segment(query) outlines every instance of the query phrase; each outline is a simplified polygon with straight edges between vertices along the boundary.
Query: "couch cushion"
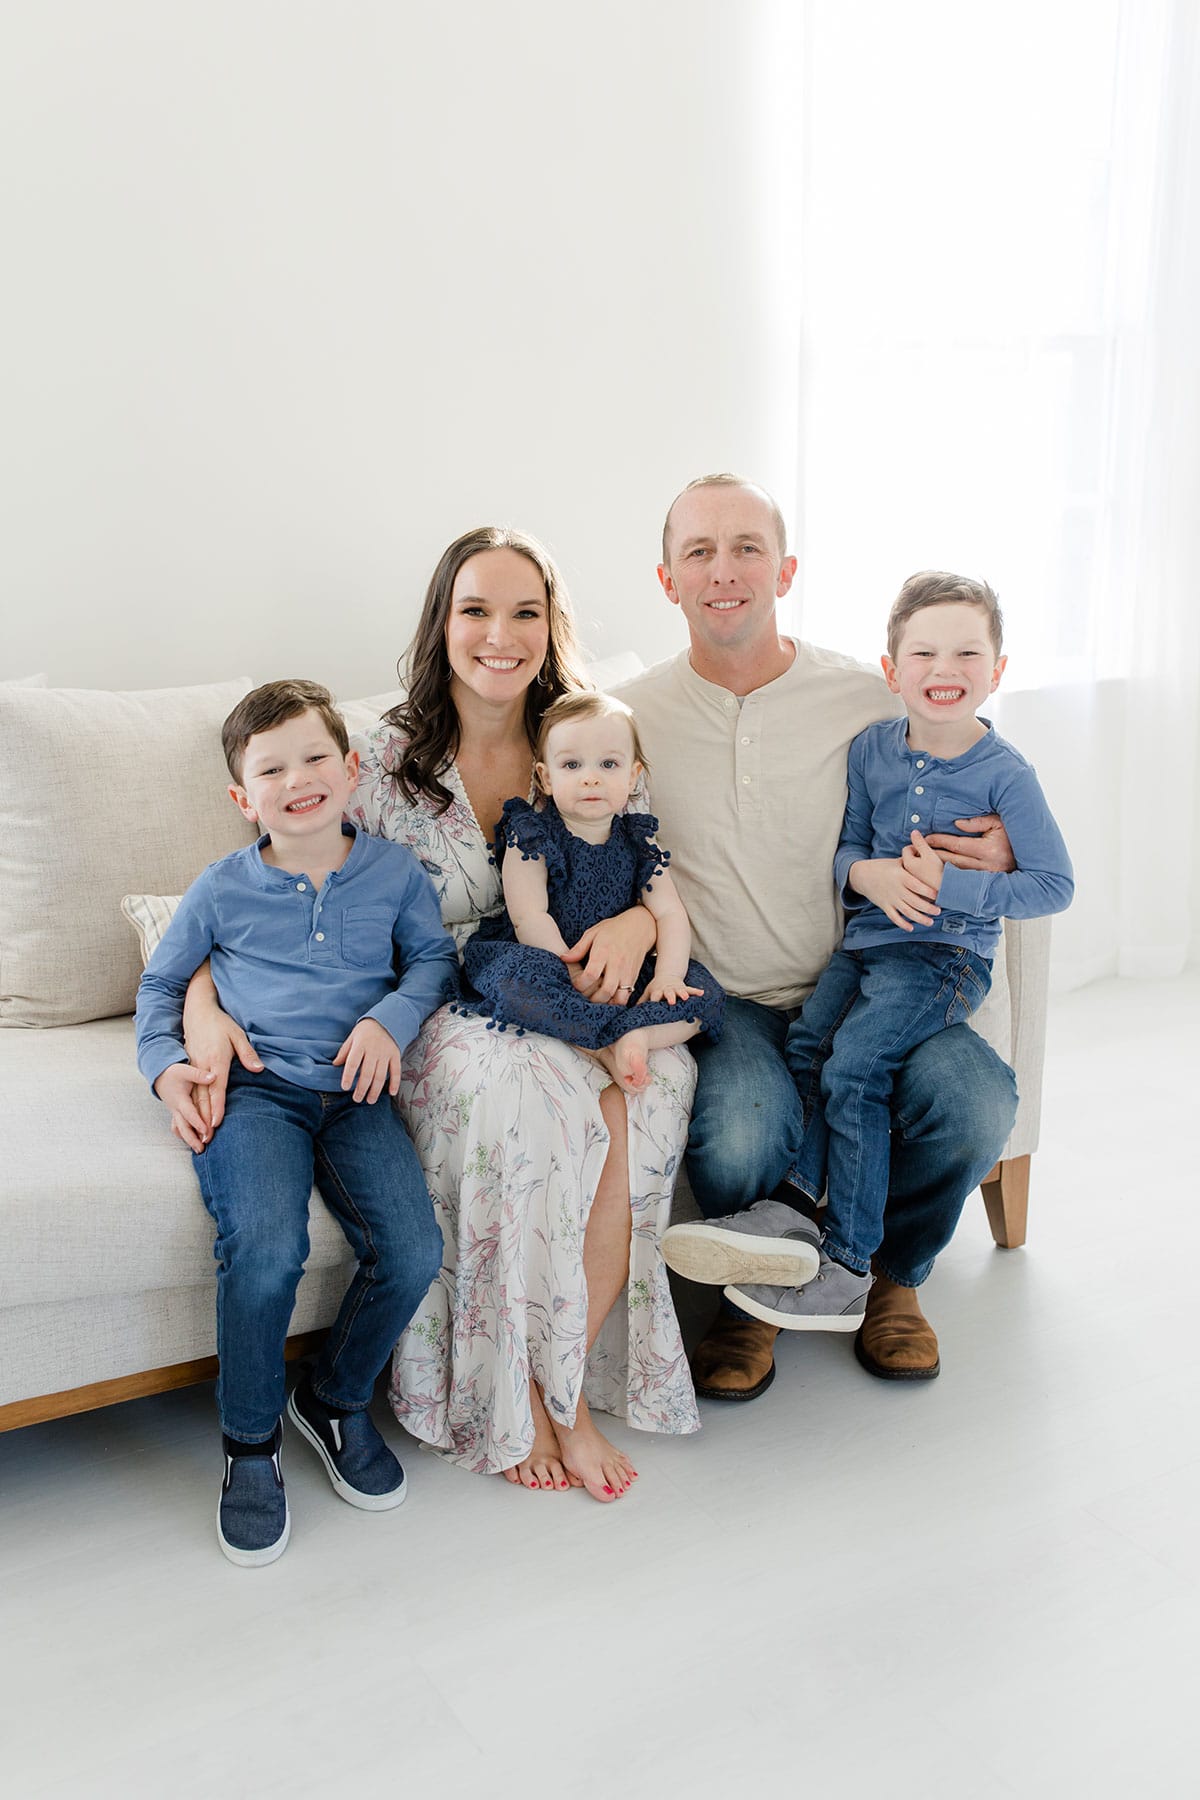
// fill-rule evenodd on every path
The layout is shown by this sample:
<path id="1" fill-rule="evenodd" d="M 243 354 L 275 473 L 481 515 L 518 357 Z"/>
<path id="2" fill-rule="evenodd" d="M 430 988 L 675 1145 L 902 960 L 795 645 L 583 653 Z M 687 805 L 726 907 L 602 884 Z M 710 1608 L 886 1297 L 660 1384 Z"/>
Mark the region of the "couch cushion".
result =
<path id="1" fill-rule="evenodd" d="M 0 1089 L 5 1097 L 4 1153 L 0 1162 L 0 1308 L 209 1284 L 215 1276 L 213 1224 L 204 1207 L 191 1156 L 170 1132 L 168 1114 L 137 1071 L 132 1019 L 115 1019 L 46 1032 L 0 1032 Z M 310 1203 L 310 1268 L 347 1268 L 353 1263 L 342 1232 L 316 1196 Z M 118 920 L 131 945 L 134 935 Z"/>
<path id="2" fill-rule="evenodd" d="M 91 690 L 0 687 L 0 1025 L 43 1026 L 75 1023 L 132 1011 L 139 972 L 137 945 L 119 912 L 121 896 L 132 890 L 178 893 L 211 861 L 246 842 L 246 825 L 225 793 L 228 779 L 220 746 L 220 725 L 252 683 L 246 677 L 215 685 L 121 693 Z"/>

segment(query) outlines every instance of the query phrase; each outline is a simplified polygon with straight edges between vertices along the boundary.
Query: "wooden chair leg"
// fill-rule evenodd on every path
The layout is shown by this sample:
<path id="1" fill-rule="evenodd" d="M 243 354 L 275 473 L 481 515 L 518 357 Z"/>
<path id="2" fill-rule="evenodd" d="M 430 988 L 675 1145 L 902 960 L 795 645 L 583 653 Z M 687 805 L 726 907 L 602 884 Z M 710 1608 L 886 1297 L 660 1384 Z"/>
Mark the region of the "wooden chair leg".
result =
<path id="1" fill-rule="evenodd" d="M 1026 1240 L 1027 1216 L 1031 1158 L 1029 1154 L 997 1163 L 980 1184 L 994 1241 L 999 1247 L 1010 1249 L 1022 1246 Z"/>

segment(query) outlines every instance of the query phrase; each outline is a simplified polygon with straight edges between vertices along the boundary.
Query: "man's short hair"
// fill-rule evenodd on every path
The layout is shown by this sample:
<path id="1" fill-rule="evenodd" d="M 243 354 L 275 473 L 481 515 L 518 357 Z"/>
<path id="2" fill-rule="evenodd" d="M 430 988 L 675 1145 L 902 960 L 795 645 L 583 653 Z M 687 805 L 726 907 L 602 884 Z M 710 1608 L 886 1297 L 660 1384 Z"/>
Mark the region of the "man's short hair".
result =
<path id="1" fill-rule="evenodd" d="M 1003 636 L 1003 618 L 997 595 L 989 584 L 945 571 L 923 571 L 910 576 L 903 585 L 890 611 L 887 630 L 887 653 L 894 662 L 904 627 L 915 614 L 929 607 L 942 604 L 970 604 L 984 613 L 996 657 L 1001 656 Z"/>
<path id="2" fill-rule="evenodd" d="M 222 744 L 229 772 L 235 783 L 241 785 L 245 750 L 252 736 L 272 729 L 310 709 L 317 713 L 343 757 L 349 752 L 349 740 L 346 725 L 327 687 L 304 679 L 283 679 L 260 686 L 244 697 L 227 717 L 222 728 Z"/>
<path id="3" fill-rule="evenodd" d="M 771 512 L 772 522 L 777 535 L 780 560 L 786 555 L 787 545 L 786 527 L 780 508 L 770 493 L 755 482 L 738 474 L 729 472 L 719 472 L 696 478 L 677 494 L 669 507 L 664 523 L 662 537 L 662 558 L 664 566 L 669 566 L 668 537 L 672 513 L 677 502 L 685 494 L 699 488 L 728 486 L 746 489 L 761 496 L 766 502 Z"/>

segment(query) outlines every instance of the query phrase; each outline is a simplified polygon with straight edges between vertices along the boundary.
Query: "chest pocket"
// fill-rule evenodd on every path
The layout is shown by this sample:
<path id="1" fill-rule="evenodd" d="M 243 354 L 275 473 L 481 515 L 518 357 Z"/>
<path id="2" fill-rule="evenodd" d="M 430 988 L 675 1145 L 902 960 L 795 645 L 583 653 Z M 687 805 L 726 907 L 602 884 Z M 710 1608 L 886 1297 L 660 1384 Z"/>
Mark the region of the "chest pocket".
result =
<path id="1" fill-rule="evenodd" d="M 387 909 L 376 907 L 348 907 L 343 914 L 341 932 L 342 958 L 348 966 L 357 968 L 388 967 L 393 961 L 392 927 L 393 916 Z"/>
<path id="2" fill-rule="evenodd" d="M 932 813 L 932 823 L 929 828 L 933 833 L 957 833 L 956 819 L 976 817 L 991 810 L 988 805 L 981 805 L 978 794 L 972 798 L 962 795 L 956 796 L 951 792 L 943 792 L 935 798 Z"/>

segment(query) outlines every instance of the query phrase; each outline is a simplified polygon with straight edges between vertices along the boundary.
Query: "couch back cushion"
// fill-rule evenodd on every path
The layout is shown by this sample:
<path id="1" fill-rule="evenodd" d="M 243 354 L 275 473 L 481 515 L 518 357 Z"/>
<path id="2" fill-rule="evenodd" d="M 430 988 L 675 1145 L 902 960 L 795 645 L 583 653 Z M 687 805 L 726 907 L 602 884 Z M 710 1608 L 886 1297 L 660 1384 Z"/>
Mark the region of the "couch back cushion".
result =
<path id="1" fill-rule="evenodd" d="M 121 897 L 132 890 L 171 894 L 181 892 L 207 863 L 247 842 L 247 827 L 225 792 L 228 780 L 220 745 L 220 725 L 252 683 L 243 677 L 219 684 L 133 692 L 0 686 L 0 1026 L 48 1026 L 79 1023 L 132 1011 L 140 969 L 137 943 L 120 911 Z"/>

